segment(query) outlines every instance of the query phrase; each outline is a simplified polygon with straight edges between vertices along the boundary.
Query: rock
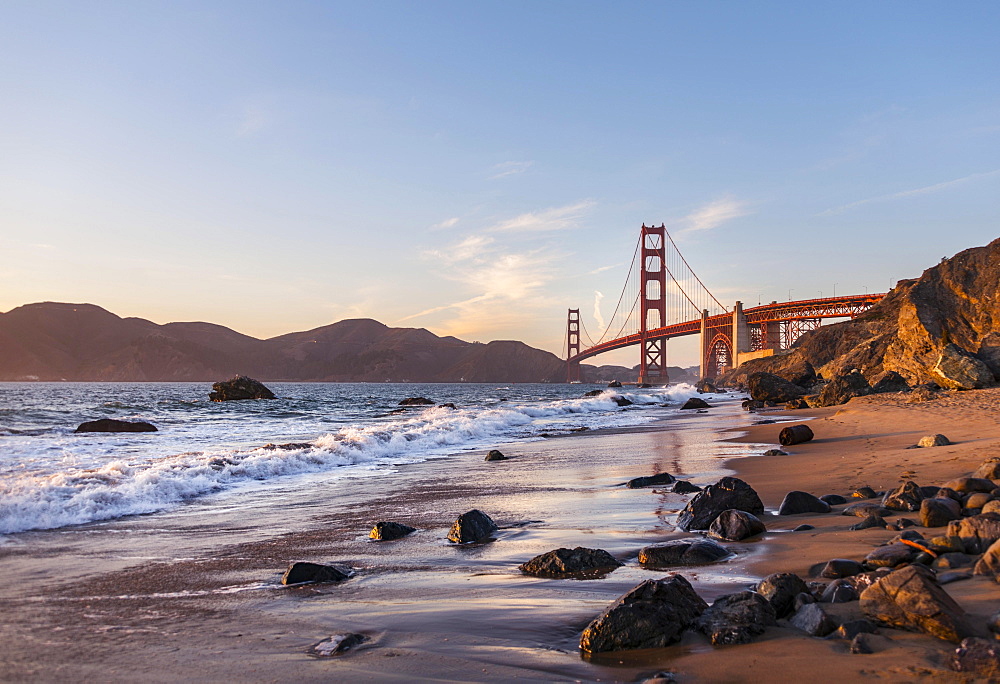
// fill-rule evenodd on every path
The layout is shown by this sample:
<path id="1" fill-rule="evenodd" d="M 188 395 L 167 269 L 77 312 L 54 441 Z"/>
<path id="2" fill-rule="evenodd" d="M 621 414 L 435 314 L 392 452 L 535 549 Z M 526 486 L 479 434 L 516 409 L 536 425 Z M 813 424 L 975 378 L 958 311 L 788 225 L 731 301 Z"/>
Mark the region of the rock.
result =
<path id="1" fill-rule="evenodd" d="M 850 620 L 843 623 L 834 631 L 833 636 L 837 638 L 852 640 L 859 634 L 872 634 L 876 632 L 878 626 L 866 619 L 859 619 L 855 620 Z"/>
<path id="2" fill-rule="evenodd" d="M 592 397 L 599 396 L 604 393 L 604 390 L 599 389 L 595 389 L 587 392 L 582 397 Z"/>
<path id="3" fill-rule="evenodd" d="M 809 408 L 809 405 L 805 398 L 794 398 L 796 399 L 791 399 L 785 402 L 785 408 L 793 410 Z"/>
<path id="4" fill-rule="evenodd" d="M 659 473 L 651 476 L 638 477 L 628 481 L 625 486 L 631 489 L 647 487 L 662 484 L 669 484 L 676 481 L 674 477 L 667 473 Z"/>
<path id="5" fill-rule="evenodd" d="M 642 680 L 640 684 L 677 684 L 677 680 L 673 672 L 665 671 L 658 671 L 651 676 Z"/>
<path id="6" fill-rule="evenodd" d="M 815 529 L 815 527 L 811 525 L 805 524 L 801 524 L 792 529 L 792 532 L 806 531 Z"/>
<path id="7" fill-rule="evenodd" d="M 779 443 L 783 446 L 787 446 L 807 442 L 813 439 L 814 435 L 811 429 L 805 425 L 796 425 L 783 428 L 779 434 Z"/>
<path id="8" fill-rule="evenodd" d="M 930 565 L 937 570 L 945 570 L 972 566 L 974 557 L 961 552 L 950 552 L 939 555 Z"/>
<path id="9" fill-rule="evenodd" d="M 694 409 L 704 409 L 713 408 L 708 403 L 696 397 L 691 397 L 693 398 L 689 398 L 681 408 L 681 410 Z"/>
<path id="10" fill-rule="evenodd" d="M 820 598 L 820 602 L 833 604 L 836 603 L 845 603 L 858 600 L 859 593 L 853 584 L 842 579 L 838 579 L 830 583 L 823 592 Z"/>
<path id="11" fill-rule="evenodd" d="M 887 529 L 898 531 L 917 526 L 918 522 L 910 518 L 901 517 L 892 522 L 887 524 Z"/>
<path id="12" fill-rule="evenodd" d="M 744 410 L 749 411 L 754 411 L 765 407 L 765 402 L 751 399 L 746 400 L 742 401 L 741 405 Z"/>
<path id="13" fill-rule="evenodd" d="M 725 548 L 713 540 L 696 537 L 685 539 L 673 540 L 644 547 L 639 553 L 638 560 L 639 564 L 648 569 L 660 569 L 679 566 L 700 565 L 716 562 L 733 555 Z"/>
<path id="14" fill-rule="evenodd" d="M 754 515 L 741 510 L 730 509 L 719 514 L 711 524 L 707 533 L 709 537 L 726 541 L 739 541 L 753 537 L 766 532 L 766 528 L 763 522 Z"/>
<path id="15" fill-rule="evenodd" d="M 886 528 L 887 524 L 886 520 L 880 516 L 876 515 L 869 515 L 860 522 L 849 527 L 849 530 L 854 531 L 858 531 L 875 528 Z"/>
<path id="16" fill-rule="evenodd" d="M 148 422 L 138 421 L 128 421 L 106 418 L 82 423 L 76 428 L 75 432 L 79 433 L 92 432 L 98 432 L 119 433 L 154 432 L 158 431 L 156 427 Z"/>
<path id="17" fill-rule="evenodd" d="M 696 493 L 702 491 L 702 488 L 696 486 L 685 480 L 678 480 L 671 490 L 673 493 L 682 494 Z"/>
<path id="18" fill-rule="evenodd" d="M 994 456 L 985 460 L 977 469 L 973 474 L 973 478 L 980 478 L 992 480 L 1000 480 L 1000 456 Z"/>
<path id="19" fill-rule="evenodd" d="M 977 492 L 968 495 L 964 502 L 964 508 L 969 509 L 981 509 L 986 504 L 990 502 L 993 498 L 992 493 Z"/>
<path id="20" fill-rule="evenodd" d="M 485 458 L 485 461 L 495 461 L 508 460 L 508 457 L 498 450 L 489 450 Z"/>
<path id="21" fill-rule="evenodd" d="M 574 549 L 559 548 L 540 555 L 519 566 L 523 573 L 540 577 L 563 577 L 584 574 L 606 574 L 624 565 L 604 550 L 579 547 Z"/>
<path id="22" fill-rule="evenodd" d="M 785 456 L 789 454 L 779 449 L 769 449 L 762 454 L 765 456 Z"/>
<path id="23" fill-rule="evenodd" d="M 915 511 L 920 510 L 921 502 L 924 497 L 918 485 L 911 481 L 907 481 L 895 489 L 886 493 L 882 501 L 882 506 L 891 510 L 902 511 Z"/>
<path id="24" fill-rule="evenodd" d="M 746 482 L 734 477 L 724 477 L 716 483 L 707 487 L 691 499 L 678 517 L 677 528 L 686 531 L 707 529 L 719 514 L 726 510 L 734 509 L 743 511 L 756 515 L 763 515 L 764 507 L 758 495 Z"/>
<path id="25" fill-rule="evenodd" d="M 868 486 L 863 486 L 854 491 L 851 496 L 853 498 L 870 499 L 875 498 L 879 495 L 875 491 L 875 490 Z"/>
<path id="26" fill-rule="evenodd" d="M 630 400 L 621 396 L 614 396 L 610 398 L 620 407 L 628 406 L 634 403 Z"/>
<path id="27" fill-rule="evenodd" d="M 878 504 L 870 502 L 859 502 L 845 507 L 841 512 L 842 515 L 861 517 L 868 517 L 872 515 L 876 515 L 880 516 L 891 515 L 892 511 Z"/>
<path id="28" fill-rule="evenodd" d="M 406 398 L 400 401 L 397 405 L 404 406 L 411 406 L 430 405 L 434 405 L 435 402 L 426 398 L 422 397 L 409 397 L 411 398 Z"/>
<path id="29" fill-rule="evenodd" d="M 804 513 L 829 513 L 831 509 L 829 504 L 811 494 L 801 491 L 793 491 L 786 494 L 778 510 L 778 515 L 790 515 Z"/>
<path id="30" fill-rule="evenodd" d="M 980 512 L 982 513 L 1000 513 L 1000 500 L 994 499 L 985 503 Z"/>
<path id="31" fill-rule="evenodd" d="M 952 598 L 931 579 L 929 569 L 910 565 L 894 571 L 877 581 L 860 595 L 860 609 L 865 616 L 880 623 L 910 631 L 922 632 L 942 639 L 957 642 L 969 633 L 965 612 Z"/>
<path id="32" fill-rule="evenodd" d="M 983 478 L 964 477 L 960 477 L 945 483 L 942 488 L 949 488 L 957 493 L 964 494 L 975 492 L 992 492 L 996 487 L 992 480 Z"/>
<path id="33" fill-rule="evenodd" d="M 334 635 L 315 644 L 305 651 L 310 655 L 321 658 L 332 657 L 347 651 L 368 641 L 368 637 L 364 635 L 356 633 Z"/>
<path id="34" fill-rule="evenodd" d="M 938 434 L 921 437 L 916 446 L 923 448 L 942 446 L 952 444 L 945 435 Z"/>
<path id="35" fill-rule="evenodd" d="M 832 406 L 846 403 L 852 398 L 858 396 L 864 396 L 874 393 L 865 377 L 855 368 L 849 372 L 835 377 L 825 385 L 820 394 L 819 402 L 821 406 Z"/>
<path id="36" fill-rule="evenodd" d="M 454 543 L 466 543 L 482 541 L 488 539 L 499 529 L 491 518 L 477 509 L 474 509 L 459 516 L 450 528 L 447 538 Z"/>
<path id="37" fill-rule="evenodd" d="M 802 606 L 789 620 L 791 625 L 815 637 L 824 637 L 838 628 L 838 623 L 824 611 L 820 604 L 814 603 Z"/>
<path id="38" fill-rule="evenodd" d="M 924 387 L 917 387 L 912 390 L 906 402 L 912 404 L 917 403 L 921 403 L 933 400 L 938 397 L 938 392 L 934 390 Z"/>
<path id="39" fill-rule="evenodd" d="M 665 647 L 679 640 L 683 631 L 690 626 L 708 607 L 683 576 L 675 575 L 663 580 L 646 580 L 622 596 L 586 627 L 581 635 L 580 648 L 589 653 L 635 649 Z"/>
<path id="40" fill-rule="evenodd" d="M 950 666 L 954 671 L 973 674 L 979 678 L 986 678 L 990 681 L 995 681 L 1000 678 L 1000 642 L 976 637 L 970 637 L 963 640 L 951 657 Z"/>
<path id="41" fill-rule="evenodd" d="M 939 487 L 935 493 L 934 498 L 949 498 L 961 504 L 963 498 L 961 494 L 950 488 L 946 487 Z"/>
<path id="42" fill-rule="evenodd" d="M 794 599 L 793 612 L 797 612 L 802 606 L 813 603 L 816 603 L 816 598 L 810 593 L 801 593 L 796 595 Z"/>
<path id="43" fill-rule="evenodd" d="M 718 393 L 719 391 L 715 384 L 711 380 L 707 379 L 703 379 L 696 384 L 696 390 L 700 393 Z"/>
<path id="44" fill-rule="evenodd" d="M 755 592 L 743 591 L 738 593 L 721 596 L 696 620 L 695 627 L 709 637 L 713 645 L 743 644 L 748 643 L 764 632 L 767 626 L 776 624 L 774 609 L 765 598 Z"/>
<path id="45" fill-rule="evenodd" d="M 380 540 L 385 541 L 398 539 L 408 535 L 417 530 L 416 528 L 401 523 L 386 521 L 377 522 L 370 532 L 369 537 L 374 540 Z"/>
<path id="46" fill-rule="evenodd" d="M 877 375 L 871 389 L 873 393 L 908 392 L 912 389 L 901 375 L 895 371 L 890 370 Z"/>
<path id="47" fill-rule="evenodd" d="M 840 505 L 848 503 L 848 499 L 840 495 L 836 494 L 825 494 L 827 495 L 819 496 L 820 500 L 826 503 L 831 506 L 836 505 Z"/>
<path id="48" fill-rule="evenodd" d="M 921 501 L 920 508 L 920 513 L 921 525 L 928 528 L 941 527 L 947 525 L 950 521 L 955 520 L 961 517 L 961 508 L 957 502 L 949 498 L 926 498 Z"/>
<path id="49" fill-rule="evenodd" d="M 609 388 L 621 388 L 622 386 L 621 382 L 617 380 L 613 380 L 606 386 Z"/>
<path id="50" fill-rule="evenodd" d="M 835 579 L 847 577 L 859 574 L 865 570 L 862 564 L 856 561 L 848 559 L 836 558 L 829 561 L 825 564 L 819 574 L 820 577 L 831 579 Z"/>
<path id="51" fill-rule="evenodd" d="M 987 627 L 992 634 L 996 635 L 1000 635 L 1000 610 L 991 616 L 987 621 Z"/>
<path id="52" fill-rule="evenodd" d="M 445 408 L 453 410 L 457 410 L 458 408 L 454 403 L 450 402 L 446 402 L 438 405 L 439 408 Z"/>
<path id="53" fill-rule="evenodd" d="M 855 636 L 851 643 L 849 649 L 852 654 L 872 654 L 884 650 L 893 646 L 893 642 L 887 637 L 880 635 L 865 633 L 860 633 Z"/>
<path id="54" fill-rule="evenodd" d="M 214 383 L 212 387 L 213 391 L 209 395 L 210 400 L 214 402 L 257 399 L 277 399 L 272 391 L 257 380 L 244 376 L 237 376 L 228 380 Z"/>
<path id="55" fill-rule="evenodd" d="M 874 568 L 881 567 L 895 567 L 899 565 L 911 562 L 914 554 L 912 547 L 904 544 L 892 544 L 878 547 L 873 550 L 865 557 L 864 562 L 867 566 Z"/>
<path id="56" fill-rule="evenodd" d="M 801 578 L 793 573 L 777 573 L 765 577 L 757 588 L 757 592 L 769 601 L 775 612 L 776 618 L 782 618 L 790 614 L 794 607 L 796 596 L 801 593 L 810 593 L 808 586 Z"/>
<path id="57" fill-rule="evenodd" d="M 941 350 L 938 361 L 931 371 L 938 383 L 947 388 L 968 390 L 986 387 L 994 384 L 994 376 L 992 371 L 981 359 L 955 344 L 951 342 Z"/>
<path id="58" fill-rule="evenodd" d="M 947 571 L 937 576 L 938 585 L 944 585 L 953 582 L 972 578 L 972 572 L 968 571 Z"/>
<path id="59" fill-rule="evenodd" d="M 965 553 L 974 555 L 982 553 L 1000 538 L 1000 513 L 984 513 L 974 516 L 949 522 L 946 535 L 952 537 L 958 537 Z"/>
<path id="60" fill-rule="evenodd" d="M 973 575 L 985 575 L 990 577 L 997 578 L 1000 582 L 1000 539 L 985 550 L 982 556 L 976 564 L 973 570 Z"/>
<path id="61" fill-rule="evenodd" d="M 308 562 L 294 562 L 288 567 L 281 580 L 282 585 L 298 584 L 308 582 L 341 582 L 353 576 L 353 571 L 345 567 L 319 564 Z"/>
<path id="62" fill-rule="evenodd" d="M 773 374 L 764 372 L 756 372 L 748 376 L 746 382 L 752 399 L 756 401 L 769 401 L 777 403 L 783 403 L 804 396 L 807 392 L 801 387 Z"/>

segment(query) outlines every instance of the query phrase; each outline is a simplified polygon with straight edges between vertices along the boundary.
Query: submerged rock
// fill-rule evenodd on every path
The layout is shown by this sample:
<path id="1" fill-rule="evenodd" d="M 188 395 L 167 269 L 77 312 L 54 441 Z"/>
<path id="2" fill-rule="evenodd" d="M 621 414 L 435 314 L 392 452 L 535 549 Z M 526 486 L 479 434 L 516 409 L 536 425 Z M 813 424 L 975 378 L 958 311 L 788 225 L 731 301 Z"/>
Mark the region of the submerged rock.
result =
<path id="1" fill-rule="evenodd" d="M 662 484 L 669 484 L 675 482 L 675 478 L 668 473 L 659 473 L 654 475 L 634 478 L 626 483 L 626 487 L 631 489 L 647 487 Z"/>
<path id="2" fill-rule="evenodd" d="M 638 561 L 643 567 L 651 569 L 660 569 L 679 566 L 700 565 L 711 563 L 721 560 L 731 555 L 728 549 L 711 540 L 697 537 L 695 538 L 673 540 L 645 547 L 639 552 Z"/>
<path id="3" fill-rule="evenodd" d="M 128 421 L 106 418 L 82 423 L 76 428 L 75 432 L 79 433 L 90 432 L 100 432 L 119 433 L 126 432 L 130 433 L 147 432 L 154 432 L 158 431 L 156 427 L 148 422 L 140 421 Z"/>
<path id="4" fill-rule="evenodd" d="M 776 624 L 774 609 L 765 598 L 755 592 L 743 591 L 738 593 L 721 596 L 695 621 L 695 627 L 709 637 L 713 645 L 741 644 L 748 643 L 764 632 L 767 626 Z"/>
<path id="5" fill-rule="evenodd" d="M 707 529 L 719 514 L 726 510 L 734 509 L 744 511 L 758 516 L 764 514 L 764 506 L 756 492 L 745 482 L 735 477 L 724 477 L 716 483 L 707 487 L 691 499 L 678 517 L 677 527 L 684 531 Z"/>
<path id="6" fill-rule="evenodd" d="M 550 551 L 535 557 L 518 567 L 523 573 L 540 577 L 563 577 L 588 573 L 594 574 L 610 572 L 624 565 L 604 550 L 581 547 L 577 547 L 573 549 L 561 548 Z"/>
<path id="7" fill-rule="evenodd" d="M 498 529 L 494 521 L 487 515 L 476 508 L 459 516 L 450 529 L 447 536 L 448 540 L 457 543 L 467 543 L 488 540 Z"/>
<path id="8" fill-rule="evenodd" d="M 285 585 L 313 582 L 319 583 L 332 582 L 341 582 L 353 576 L 354 572 L 348 568 L 337 566 L 320 564 L 308 562 L 294 562 L 288 567 L 280 582 Z"/>
<path id="9" fill-rule="evenodd" d="M 433 405 L 436 403 L 429 399 L 422 397 L 410 397 L 402 400 L 397 404 L 400 406 L 412 406 L 429 405 Z"/>
<path id="10" fill-rule="evenodd" d="M 385 541 L 398 539 L 408 535 L 415 531 L 416 528 L 400 523 L 388 521 L 382 521 L 375 524 L 370 532 L 369 537 L 374 540 L 380 540 Z"/>
<path id="11" fill-rule="evenodd" d="M 273 399 L 277 398 L 270 389 L 257 380 L 246 376 L 237 376 L 229 380 L 217 382 L 213 384 L 209 397 L 212 402 L 259 399 Z"/>

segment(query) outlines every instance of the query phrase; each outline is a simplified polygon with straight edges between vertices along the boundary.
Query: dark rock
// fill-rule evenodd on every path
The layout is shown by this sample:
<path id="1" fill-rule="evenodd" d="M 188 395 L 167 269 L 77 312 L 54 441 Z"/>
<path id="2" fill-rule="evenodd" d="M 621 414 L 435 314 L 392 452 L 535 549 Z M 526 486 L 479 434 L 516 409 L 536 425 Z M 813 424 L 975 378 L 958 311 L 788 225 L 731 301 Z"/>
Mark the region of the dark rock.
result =
<path id="1" fill-rule="evenodd" d="M 791 625 L 815 637 L 822 637 L 826 636 L 838 628 L 838 623 L 824 611 L 820 604 L 815 603 L 802 606 L 789 620 Z"/>
<path id="2" fill-rule="evenodd" d="M 663 580 L 646 580 L 622 596 L 586 627 L 581 636 L 580 647 L 583 651 L 591 653 L 646 648 L 662 648 L 678 641 L 683 631 L 690 626 L 708 607 L 683 576 L 675 575 Z"/>
<path id="3" fill-rule="evenodd" d="M 931 571 L 919 566 L 909 565 L 892 572 L 877 581 L 862 593 L 860 600 L 861 611 L 867 617 L 880 623 L 910 631 L 922 632 L 942 639 L 957 642 L 969 634 L 969 628 L 964 610 L 931 578 Z"/>
<path id="4" fill-rule="evenodd" d="M 474 509 L 459 516 L 450 528 L 447 538 L 454 543 L 467 543 L 481 541 L 488 539 L 499 529 L 491 518 L 477 509 Z"/>
<path id="5" fill-rule="evenodd" d="M 702 491 L 702 488 L 692 484 L 685 480 L 678 480 L 671 490 L 673 493 L 682 494 L 696 493 Z"/>
<path id="6" fill-rule="evenodd" d="M 849 530 L 854 531 L 858 531 L 875 528 L 886 528 L 887 524 L 886 520 L 880 516 L 876 515 L 869 515 L 860 522 L 849 527 Z"/>
<path id="7" fill-rule="evenodd" d="M 793 491 L 786 494 L 778 510 L 778 515 L 790 515 L 804 513 L 829 513 L 831 509 L 829 504 L 811 494 L 801 491 Z"/>
<path id="8" fill-rule="evenodd" d="M 973 555 L 982 553 L 1000 538 L 1000 513 L 983 513 L 975 516 L 949 522 L 947 529 L 947 536 L 960 538 L 964 552 Z"/>
<path id="9" fill-rule="evenodd" d="M 902 517 L 886 525 L 887 529 L 898 531 L 917 526 L 918 522 L 910 518 Z"/>
<path id="10" fill-rule="evenodd" d="M 871 395 L 873 391 L 865 377 L 855 368 L 849 372 L 835 377 L 825 385 L 820 393 L 819 404 L 823 406 L 832 406 L 847 403 L 852 397 Z"/>
<path id="11" fill-rule="evenodd" d="M 765 456 L 785 456 L 789 454 L 779 449 L 769 449 L 762 454 Z"/>
<path id="12" fill-rule="evenodd" d="M 974 567 L 973 574 L 978 575 L 985 575 L 1000 580 L 1000 539 L 989 547 L 985 551 Z"/>
<path id="13" fill-rule="evenodd" d="M 845 603 L 858 600 L 859 594 L 857 590 L 852 584 L 840 579 L 829 584 L 823 592 L 819 602 L 826 603 Z"/>
<path id="14" fill-rule="evenodd" d="M 306 651 L 309 655 L 320 658 L 324 658 L 336 656 L 368 641 L 368 637 L 364 635 L 356 633 L 334 635 L 315 644 Z"/>
<path id="15" fill-rule="evenodd" d="M 694 409 L 704 409 L 713 408 L 708 403 L 696 397 L 691 397 L 693 398 L 689 398 L 681 408 L 681 410 Z"/>
<path id="16" fill-rule="evenodd" d="M 884 650 L 893 646 L 892 640 L 884 636 L 880 635 L 865 633 L 860 633 L 855 636 L 852 641 L 850 647 L 851 654 L 872 654 Z"/>
<path id="17" fill-rule="evenodd" d="M 808 401 L 804 398 L 796 398 L 788 400 L 785 404 L 785 408 L 791 410 L 804 409 L 809 407 Z"/>
<path id="18" fill-rule="evenodd" d="M 779 443 L 784 446 L 788 446 L 801 443 L 807 442 L 813 439 L 814 435 L 811 429 L 805 425 L 796 425 L 783 428 L 779 434 Z"/>
<path id="19" fill-rule="evenodd" d="M 436 402 L 423 397 L 409 397 L 411 398 L 406 398 L 400 401 L 397 405 L 404 406 L 432 405 Z"/>
<path id="20" fill-rule="evenodd" d="M 916 445 L 921 448 L 926 448 L 950 445 L 951 441 L 943 435 L 939 434 L 935 434 L 922 437 Z"/>
<path id="21" fill-rule="evenodd" d="M 873 393 L 909 392 L 911 388 L 904 378 L 898 372 L 889 370 L 882 373 L 876 377 L 872 389 Z"/>
<path id="22" fill-rule="evenodd" d="M 639 565 L 651 569 L 660 569 L 679 566 L 700 565 L 716 562 L 732 555 L 725 547 L 711 540 L 697 537 L 685 539 L 673 540 L 645 547 L 640 552 L 638 558 Z"/>
<path id="23" fill-rule="evenodd" d="M 742 401 L 741 405 L 744 410 L 750 411 L 754 411 L 765 407 L 765 402 L 751 399 L 746 400 Z"/>
<path id="24" fill-rule="evenodd" d="M 754 515 L 740 510 L 730 509 L 719 514 L 710 526 L 707 535 L 713 538 L 728 541 L 739 541 L 753 537 L 766 532 L 766 528 L 763 522 Z"/>
<path id="25" fill-rule="evenodd" d="M 415 531 L 416 528 L 400 523 L 387 521 L 382 521 L 377 523 L 372 529 L 369 536 L 372 539 L 385 541 L 398 539 L 408 535 Z"/>
<path id="26" fill-rule="evenodd" d="M 803 524 L 793 528 L 792 532 L 806 531 L 815 529 L 813 525 Z"/>
<path id="27" fill-rule="evenodd" d="M 859 634 L 874 634 L 877 630 L 877 625 L 866 619 L 857 619 L 844 622 L 837 628 L 833 634 L 834 637 L 843 639 L 852 640 Z"/>
<path id="28" fill-rule="evenodd" d="M 457 410 L 458 407 L 453 403 L 451 402 L 447 402 L 438 405 L 439 408 L 446 408 L 454 410 Z"/>
<path id="29" fill-rule="evenodd" d="M 506 460 L 509 458 L 498 450 L 490 450 L 485 457 L 485 461 L 497 461 Z"/>
<path id="30" fill-rule="evenodd" d="M 742 644 L 748 643 L 764 632 L 767 626 L 776 624 L 774 609 L 765 598 L 754 592 L 745 591 L 721 596 L 695 621 L 696 628 L 710 638 L 712 645 Z"/>
<path id="31" fill-rule="evenodd" d="M 590 397 L 599 396 L 604 393 L 604 390 L 598 389 L 593 390 L 589 391 L 582 396 L 586 397 Z"/>
<path id="32" fill-rule="evenodd" d="M 940 527 L 947 525 L 950 521 L 955 520 L 961 517 L 961 507 L 957 502 L 950 498 L 935 497 L 923 499 L 920 504 L 920 516 L 922 526 L 929 528 Z"/>
<path id="33" fill-rule="evenodd" d="M 819 497 L 820 499 L 831 506 L 836 505 L 840 505 L 848 503 L 848 499 L 840 495 L 836 494 L 827 494 Z"/>
<path id="34" fill-rule="evenodd" d="M 625 486 L 631 489 L 642 488 L 662 484 L 669 484 L 676 481 L 674 477 L 668 473 L 659 473 L 651 476 L 638 477 L 628 481 Z"/>
<path id="35" fill-rule="evenodd" d="M 974 558 L 964 553 L 958 552 L 952 552 L 939 555 L 932 563 L 932 567 L 938 570 L 943 570 L 967 567 L 973 564 Z"/>
<path id="36" fill-rule="evenodd" d="M 667 671 L 658 671 L 649 677 L 642 680 L 640 684 L 677 684 L 677 680 L 673 672 Z"/>
<path id="37" fill-rule="evenodd" d="M 703 379 L 696 384 L 696 390 L 700 393 L 718 393 L 719 391 L 715 384 L 711 380 L 707 379 Z"/>
<path id="38" fill-rule="evenodd" d="M 76 428 L 75 432 L 79 433 L 90 432 L 97 432 L 120 433 L 154 432 L 158 431 L 156 427 L 148 422 L 138 421 L 128 421 L 104 418 L 92 421 L 88 421 L 81 424 Z"/>
<path id="39" fill-rule="evenodd" d="M 757 588 L 757 592 L 769 601 L 774 609 L 777 618 L 782 618 L 790 614 L 793 610 L 796 596 L 801 593 L 810 593 L 809 588 L 801 578 L 793 573 L 777 573 L 765 577 Z"/>
<path id="40" fill-rule="evenodd" d="M 939 487 L 933 498 L 949 498 L 961 504 L 963 498 L 961 494 L 948 487 Z"/>
<path id="41" fill-rule="evenodd" d="M 604 550 L 579 547 L 574 549 L 559 548 L 540 555 L 519 566 L 523 573 L 540 577 L 563 577 L 584 574 L 604 574 L 624 565 Z"/>
<path id="42" fill-rule="evenodd" d="M 964 494 L 979 492 L 984 492 L 988 493 L 996 490 L 996 484 L 991 480 L 984 478 L 964 477 L 960 477 L 945 483 L 942 487 L 951 489 L 957 493 Z"/>
<path id="43" fill-rule="evenodd" d="M 972 571 L 948 571 L 937 576 L 937 581 L 939 585 L 944 585 L 953 582 L 972 578 Z"/>
<path id="44" fill-rule="evenodd" d="M 802 606 L 809 604 L 816 603 L 816 598 L 810 593 L 802 592 L 804 593 L 797 594 L 794 599 L 794 604 L 793 611 L 796 612 L 801 609 Z"/>
<path id="45" fill-rule="evenodd" d="M 611 398 L 619 407 L 629 406 L 634 403 L 630 400 L 621 396 L 615 396 Z"/>
<path id="46" fill-rule="evenodd" d="M 1000 610 L 991 616 L 987 621 L 987 627 L 992 634 L 996 635 L 1000 635 Z"/>
<path id="47" fill-rule="evenodd" d="M 745 511 L 754 515 L 763 515 L 764 507 L 758 495 L 746 482 L 734 477 L 724 477 L 716 483 L 707 487 L 691 499 L 678 517 L 677 527 L 684 531 L 707 529 L 719 514 L 726 510 L 734 509 Z"/>
<path id="48" fill-rule="evenodd" d="M 278 444 L 274 443 L 268 443 L 261 447 L 262 449 L 271 450 L 282 451 L 303 450 L 313 448 L 316 444 L 309 442 L 293 442 L 291 443 L 282 443 Z"/>
<path id="49" fill-rule="evenodd" d="M 747 384 L 752 400 L 759 401 L 781 403 L 804 396 L 807 392 L 801 387 L 773 374 L 764 372 L 756 372 L 747 377 Z"/>
<path id="50" fill-rule="evenodd" d="M 953 670 L 972 674 L 979 678 L 986 678 L 990 681 L 997 681 L 1000 677 L 1000 642 L 976 637 L 965 638 L 952 655 L 950 665 Z"/>
<path id="51" fill-rule="evenodd" d="M 905 530 L 888 542 L 891 543 L 897 543 L 904 539 L 907 540 L 923 543 L 925 540 L 922 534 L 915 530 Z"/>
<path id="52" fill-rule="evenodd" d="M 875 498 L 879 495 L 875 491 L 875 490 L 868 486 L 864 486 L 859 488 L 852 493 L 852 498 L 869 499 Z"/>
<path id="53" fill-rule="evenodd" d="M 835 579 L 847 577 L 859 574 L 864 571 L 863 565 L 856 561 L 848 559 L 837 558 L 829 561 L 825 564 L 819 574 L 820 577 L 831 579 Z"/>
<path id="54" fill-rule="evenodd" d="M 911 481 L 907 481 L 894 490 L 887 492 L 882 501 L 882 505 L 890 510 L 903 511 L 916 511 L 920 510 L 921 502 L 924 498 L 918 485 Z"/>
<path id="55" fill-rule="evenodd" d="M 294 562 L 288 567 L 281 580 L 282 585 L 298 584 L 308 582 L 341 582 L 353 576 L 353 571 L 344 567 L 325 565 L 308 562 Z"/>
<path id="56" fill-rule="evenodd" d="M 607 387 L 612 388 L 621 388 L 622 386 L 621 382 L 617 380 L 612 380 L 607 386 Z"/>
<path id="57" fill-rule="evenodd" d="M 912 547 L 904 544 L 891 544 L 889 545 L 877 547 L 866 556 L 864 560 L 865 564 L 869 567 L 895 567 L 912 561 L 914 554 Z"/>
<path id="58" fill-rule="evenodd" d="M 931 371 L 939 384 L 946 388 L 968 390 L 986 387 L 994 384 L 994 374 L 990 369 L 980 358 L 955 344 L 950 342 L 941 351 L 937 363 Z"/>
<path id="59" fill-rule="evenodd" d="M 891 515 L 892 511 L 879 504 L 868 502 L 857 502 L 846 507 L 841 511 L 841 515 L 861 517 L 868 517 L 873 515 L 882 516 Z"/>
<path id="60" fill-rule="evenodd" d="M 210 400 L 214 402 L 257 399 L 277 399 L 273 392 L 257 380 L 244 376 L 237 376 L 229 380 L 214 383 L 212 387 L 213 391 L 209 395 Z"/>

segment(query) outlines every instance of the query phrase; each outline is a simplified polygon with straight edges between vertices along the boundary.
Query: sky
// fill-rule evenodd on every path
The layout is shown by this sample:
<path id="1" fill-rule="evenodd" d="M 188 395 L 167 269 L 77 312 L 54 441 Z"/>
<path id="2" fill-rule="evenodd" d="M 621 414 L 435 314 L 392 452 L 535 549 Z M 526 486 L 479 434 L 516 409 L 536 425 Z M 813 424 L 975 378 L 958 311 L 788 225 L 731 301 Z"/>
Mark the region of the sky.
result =
<path id="1" fill-rule="evenodd" d="M 3 0 L 0 15 L 0 312 L 37 301 L 87 302 L 157 322 L 207 320 L 262 338 L 362 317 L 471 340 L 517 339 L 563 356 L 567 308 L 580 308 L 591 333 L 609 316 L 621 291 L 641 224 L 665 224 L 700 279 L 725 305 L 881 291 L 963 249 L 1000 237 L 1000 2 L 628 2 L 548 1 L 302 2 L 63 2 Z M 696 364 L 694 345 L 670 342 L 668 364 Z M 639 351 L 635 347 L 594 358 L 595 363 L 637 364 Z"/>

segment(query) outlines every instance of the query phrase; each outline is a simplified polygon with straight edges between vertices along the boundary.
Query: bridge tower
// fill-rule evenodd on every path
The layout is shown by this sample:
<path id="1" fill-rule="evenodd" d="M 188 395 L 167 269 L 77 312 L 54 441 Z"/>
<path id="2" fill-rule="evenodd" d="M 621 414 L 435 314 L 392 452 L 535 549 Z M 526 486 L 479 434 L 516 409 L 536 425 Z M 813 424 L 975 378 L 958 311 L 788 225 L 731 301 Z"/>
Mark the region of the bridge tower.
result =
<path id="1" fill-rule="evenodd" d="M 666 365 L 666 337 L 649 337 L 649 330 L 666 326 L 666 283 L 665 244 L 665 225 L 648 227 L 643 224 L 641 230 L 641 265 L 640 280 L 641 320 L 640 332 L 642 351 L 638 383 L 668 382 L 668 375 Z"/>
<path id="2" fill-rule="evenodd" d="M 567 383 L 581 381 L 581 371 L 579 362 L 569 360 L 580 353 L 580 309 L 569 309 L 567 323 Z"/>

